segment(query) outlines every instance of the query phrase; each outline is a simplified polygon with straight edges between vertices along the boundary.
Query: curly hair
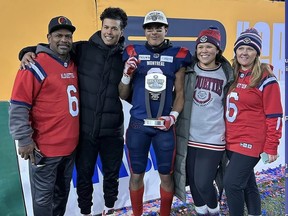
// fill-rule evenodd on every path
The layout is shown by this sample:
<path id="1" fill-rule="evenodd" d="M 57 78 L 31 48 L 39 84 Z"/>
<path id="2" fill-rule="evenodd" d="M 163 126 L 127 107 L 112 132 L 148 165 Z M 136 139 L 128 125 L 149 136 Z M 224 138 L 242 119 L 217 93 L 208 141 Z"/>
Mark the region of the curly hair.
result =
<path id="1" fill-rule="evenodd" d="M 120 27 L 121 25 L 121 29 L 123 29 L 127 26 L 127 22 L 128 18 L 126 13 L 123 9 L 119 8 L 117 8 L 109 7 L 105 9 L 100 16 L 100 19 L 103 23 L 103 20 L 107 18 L 109 19 L 120 20 L 121 22 Z"/>

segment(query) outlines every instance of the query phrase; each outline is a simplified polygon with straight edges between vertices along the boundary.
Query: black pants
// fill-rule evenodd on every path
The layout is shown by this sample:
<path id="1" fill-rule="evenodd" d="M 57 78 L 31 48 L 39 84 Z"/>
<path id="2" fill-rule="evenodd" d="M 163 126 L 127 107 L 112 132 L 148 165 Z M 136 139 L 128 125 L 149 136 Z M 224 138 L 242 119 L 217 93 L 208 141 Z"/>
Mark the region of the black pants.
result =
<path id="1" fill-rule="evenodd" d="M 43 162 L 45 166 L 38 167 L 29 163 L 30 180 L 33 205 L 34 216 L 63 216 L 65 212 L 69 193 L 70 189 L 70 184 L 73 170 L 74 162 L 74 152 L 71 156 L 58 157 L 44 158 Z"/>
<path id="2" fill-rule="evenodd" d="M 197 207 L 202 206 L 206 204 L 209 208 L 216 208 L 218 204 L 217 196 L 217 192 L 213 182 L 215 179 L 217 168 L 222 158 L 224 151 L 216 151 L 210 150 L 191 147 L 188 147 L 187 160 L 187 168 L 188 180 L 190 187 L 191 192 L 194 202 Z"/>
<path id="3" fill-rule="evenodd" d="M 114 204 L 117 199 L 119 182 L 118 181 L 119 177 L 119 173 L 122 161 L 123 153 L 124 141 L 123 137 L 101 137 L 94 139 L 88 135 L 82 134 L 80 137 L 80 142 L 77 151 L 76 158 L 77 180 L 77 184 L 78 204 L 82 214 L 87 214 L 91 213 L 91 207 L 93 204 L 92 199 L 93 187 L 92 178 L 94 174 L 94 170 L 97 158 L 99 152 L 102 164 L 103 178 L 103 188 L 105 205 L 108 207 L 114 207 Z"/>
<path id="4" fill-rule="evenodd" d="M 254 170 L 255 165 L 259 162 L 259 158 L 243 155 L 235 152 L 227 151 L 229 162 L 225 172 L 224 179 L 224 186 L 228 204 L 230 216 L 243 216 L 244 212 L 244 201 L 246 204 L 249 215 L 261 215 L 261 201 L 260 196 L 255 177 Z"/>

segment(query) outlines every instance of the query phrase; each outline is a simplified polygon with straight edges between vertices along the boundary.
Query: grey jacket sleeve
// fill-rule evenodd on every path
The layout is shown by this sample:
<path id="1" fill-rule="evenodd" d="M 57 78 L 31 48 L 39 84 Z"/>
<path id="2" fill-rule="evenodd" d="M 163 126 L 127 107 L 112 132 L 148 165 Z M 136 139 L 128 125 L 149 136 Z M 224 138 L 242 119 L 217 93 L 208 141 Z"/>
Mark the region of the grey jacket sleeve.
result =
<path id="1" fill-rule="evenodd" d="M 18 143 L 18 147 L 21 147 L 26 146 L 34 142 L 32 138 L 33 130 L 29 121 L 29 114 L 30 108 L 26 106 L 12 103 L 10 103 L 9 112 L 9 127 L 10 133 L 13 139 Z"/>

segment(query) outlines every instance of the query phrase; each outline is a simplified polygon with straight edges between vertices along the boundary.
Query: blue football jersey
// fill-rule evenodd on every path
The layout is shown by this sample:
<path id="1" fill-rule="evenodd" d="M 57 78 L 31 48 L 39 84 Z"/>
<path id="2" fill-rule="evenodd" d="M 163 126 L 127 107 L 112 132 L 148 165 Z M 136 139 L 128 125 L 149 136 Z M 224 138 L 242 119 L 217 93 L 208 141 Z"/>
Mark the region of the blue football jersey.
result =
<path id="1" fill-rule="evenodd" d="M 134 72 L 132 84 L 133 89 L 132 102 L 132 107 L 130 111 L 131 116 L 138 119 L 144 119 L 148 117 L 147 115 L 145 97 L 145 76 L 152 71 L 156 71 L 166 76 L 166 94 L 164 106 L 162 115 L 169 115 L 172 108 L 173 102 L 173 90 L 175 78 L 175 73 L 177 73 L 181 67 L 185 67 L 191 64 L 191 54 L 188 49 L 181 47 L 174 47 L 170 46 L 160 52 L 154 52 L 150 49 L 149 49 L 144 45 L 128 45 L 124 51 L 123 56 L 123 61 L 126 61 L 129 57 L 133 56 L 137 58 L 140 62 L 137 68 Z M 158 100 L 150 100 L 150 106 L 152 117 L 156 119 L 159 108 L 160 103 L 160 99 Z"/>

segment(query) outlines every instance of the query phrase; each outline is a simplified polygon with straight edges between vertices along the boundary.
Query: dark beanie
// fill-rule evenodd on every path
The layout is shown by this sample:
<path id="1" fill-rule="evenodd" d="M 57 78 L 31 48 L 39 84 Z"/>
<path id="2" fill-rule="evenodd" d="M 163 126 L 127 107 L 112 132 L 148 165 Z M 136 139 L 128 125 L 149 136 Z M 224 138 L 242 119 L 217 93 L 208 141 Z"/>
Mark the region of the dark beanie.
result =
<path id="1" fill-rule="evenodd" d="M 244 45 L 253 47 L 257 52 L 258 55 L 260 55 L 262 46 L 262 39 L 259 34 L 257 30 L 254 28 L 248 28 L 248 29 L 241 33 L 237 40 L 236 41 L 234 45 L 234 51 L 236 54 L 236 50 L 241 46 Z"/>
<path id="2" fill-rule="evenodd" d="M 220 32 L 218 28 L 210 26 L 208 29 L 204 30 L 201 31 L 196 41 L 196 48 L 199 43 L 204 43 L 208 42 L 213 44 L 220 50 L 221 50 L 220 46 L 221 38 Z"/>

